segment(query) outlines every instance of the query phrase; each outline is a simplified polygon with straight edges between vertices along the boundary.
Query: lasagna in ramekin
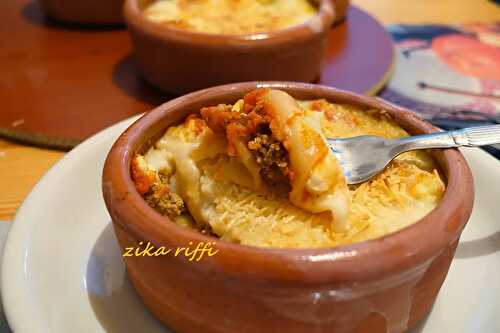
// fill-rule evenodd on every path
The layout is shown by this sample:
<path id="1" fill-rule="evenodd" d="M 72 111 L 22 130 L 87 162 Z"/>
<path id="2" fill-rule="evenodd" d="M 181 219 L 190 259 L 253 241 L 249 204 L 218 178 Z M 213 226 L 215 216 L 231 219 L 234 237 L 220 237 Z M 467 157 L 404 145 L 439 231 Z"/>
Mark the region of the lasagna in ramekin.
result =
<path id="1" fill-rule="evenodd" d="M 409 135 L 382 110 L 363 110 L 354 106 L 331 103 L 323 99 L 304 101 L 296 100 L 283 91 L 271 89 L 259 89 L 249 93 L 232 105 L 223 104 L 205 107 L 176 126 L 169 127 L 164 135 L 145 154 L 137 154 L 132 161 L 131 174 L 137 189 L 150 206 L 177 223 L 232 242 L 261 247 L 308 248 L 336 246 L 376 238 L 398 230 L 417 221 L 434 208 L 444 194 L 445 186 L 435 161 L 425 151 L 411 152 L 400 155 L 380 174 L 369 181 L 358 185 L 347 185 L 338 161 L 328 147 L 324 138 L 343 138 L 361 135 L 377 135 L 389 138 L 403 137 Z"/>
<path id="2" fill-rule="evenodd" d="M 168 26 L 190 31 L 215 34 L 234 35 L 267 32 L 283 29 L 303 23 L 312 18 L 317 13 L 317 9 L 310 0 L 154 0 L 143 9 L 144 16 L 151 21 Z"/>

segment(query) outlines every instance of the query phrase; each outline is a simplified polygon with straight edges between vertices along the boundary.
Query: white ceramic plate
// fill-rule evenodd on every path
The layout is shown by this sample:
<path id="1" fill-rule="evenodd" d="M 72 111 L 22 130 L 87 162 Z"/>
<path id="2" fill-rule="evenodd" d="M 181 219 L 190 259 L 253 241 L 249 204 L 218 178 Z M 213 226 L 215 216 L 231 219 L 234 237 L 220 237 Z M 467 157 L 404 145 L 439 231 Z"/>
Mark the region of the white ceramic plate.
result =
<path id="1" fill-rule="evenodd" d="M 18 212 L 6 243 L 1 280 L 3 302 L 9 323 L 15 332 L 87 333 L 92 332 L 169 332 L 143 306 L 127 279 L 119 250 L 101 194 L 101 173 L 105 157 L 115 139 L 133 120 L 129 119 L 99 133 L 70 152 L 46 174 L 29 195 Z M 463 235 L 450 271 L 431 314 L 415 331 L 430 332 L 500 332 L 500 219 L 498 215 L 498 206 L 500 202 L 500 162 L 478 149 L 469 149 L 464 152 L 474 173 L 476 185 L 476 198 L 473 216 Z"/>

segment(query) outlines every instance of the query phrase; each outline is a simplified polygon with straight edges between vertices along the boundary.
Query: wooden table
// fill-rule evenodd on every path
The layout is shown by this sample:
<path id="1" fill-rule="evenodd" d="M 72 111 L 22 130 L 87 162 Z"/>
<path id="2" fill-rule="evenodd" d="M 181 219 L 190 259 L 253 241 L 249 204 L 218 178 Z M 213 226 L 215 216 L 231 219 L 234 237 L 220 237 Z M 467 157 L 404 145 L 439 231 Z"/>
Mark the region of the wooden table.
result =
<path id="1" fill-rule="evenodd" d="M 424 0 L 412 1 L 390 0 L 352 0 L 352 3 L 366 10 L 376 17 L 385 24 L 398 23 L 418 24 L 431 23 L 488 22 L 498 21 L 500 17 L 500 7 L 487 0 L 461 1 L 451 0 Z M 65 154 L 61 152 L 23 146 L 0 139 L 0 220 L 12 220 L 16 210 L 34 185 L 48 169 Z"/>

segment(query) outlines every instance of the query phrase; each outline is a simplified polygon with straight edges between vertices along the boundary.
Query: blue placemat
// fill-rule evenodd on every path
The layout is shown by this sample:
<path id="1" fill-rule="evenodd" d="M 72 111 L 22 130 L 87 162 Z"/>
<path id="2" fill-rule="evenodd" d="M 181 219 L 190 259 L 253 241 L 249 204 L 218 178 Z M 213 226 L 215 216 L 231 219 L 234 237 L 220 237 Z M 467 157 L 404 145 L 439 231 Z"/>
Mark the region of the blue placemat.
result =
<path id="1" fill-rule="evenodd" d="M 500 123 L 500 23 L 492 24 L 466 24 L 458 26 L 438 25 L 391 25 L 387 27 L 394 40 L 396 51 L 396 62 L 394 74 L 387 86 L 379 95 L 385 99 L 420 113 L 423 117 L 435 125 L 448 130 L 474 126 Z M 484 147 L 488 152 L 500 159 L 500 145 Z"/>

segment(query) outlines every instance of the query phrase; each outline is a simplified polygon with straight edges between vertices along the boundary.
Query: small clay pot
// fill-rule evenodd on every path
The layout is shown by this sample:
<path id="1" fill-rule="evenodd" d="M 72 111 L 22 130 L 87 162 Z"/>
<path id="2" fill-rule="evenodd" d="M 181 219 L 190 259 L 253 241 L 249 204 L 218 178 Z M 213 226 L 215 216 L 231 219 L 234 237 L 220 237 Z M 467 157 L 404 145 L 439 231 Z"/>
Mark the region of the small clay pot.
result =
<path id="1" fill-rule="evenodd" d="M 47 16 L 60 21 L 72 23 L 96 25 L 115 25 L 123 23 L 122 10 L 124 0 L 43 0 L 39 0 L 42 9 Z"/>
<path id="2" fill-rule="evenodd" d="M 432 152 L 438 162 L 447 184 L 444 196 L 435 209 L 414 224 L 381 238 L 333 248 L 305 249 L 276 249 L 245 246 L 216 239 L 176 224 L 149 207 L 135 188 L 130 175 L 131 158 L 150 147 L 169 126 L 177 123 L 203 106 L 234 102 L 253 89 L 263 86 L 281 89 L 300 99 L 325 98 L 332 102 L 352 104 L 367 109 L 384 109 L 404 128 L 412 134 L 432 133 L 435 128 L 412 113 L 378 99 L 311 84 L 275 82 L 261 83 L 251 82 L 221 86 L 196 92 L 165 103 L 139 119 L 120 136 L 109 153 L 104 167 L 103 180 L 103 194 L 121 248 L 134 247 L 150 242 L 157 247 L 176 248 L 198 243 L 216 241 L 215 248 L 220 251 L 214 256 L 191 262 L 185 256 L 125 257 L 128 275 L 144 303 L 158 319 L 178 333 L 197 332 L 215 333 L 294 332 L 330 333 L 335 332 L 399 332 L 412 327 L 428 313 L 446 276 L 462 231 L 471 213 L 473 202 L 473 182 L 471 173 L 461 153 L 456 148 Z"/>
<path id="3" fill-rule="evenodd" d="M 125 0 L 124 17 L 129 30 L 133 46 L 133 52 L 140 71 L 145 79 L 153 85 L 169 92 L 178 94 L 226 83 L 259 80 L 281 80 L 311 82 L 318 78 L 323 63 L 324 53 L 328 40 L 328 31 L 334 19 L 334 12 L 331 0 L 320 0 L 317 15 L 305 23 L 273 32 L 244 35 L 224 35 L 193 32 L 165 26 L 148 20 L 142 13 L 143 3 L 137 0 Z"/>

